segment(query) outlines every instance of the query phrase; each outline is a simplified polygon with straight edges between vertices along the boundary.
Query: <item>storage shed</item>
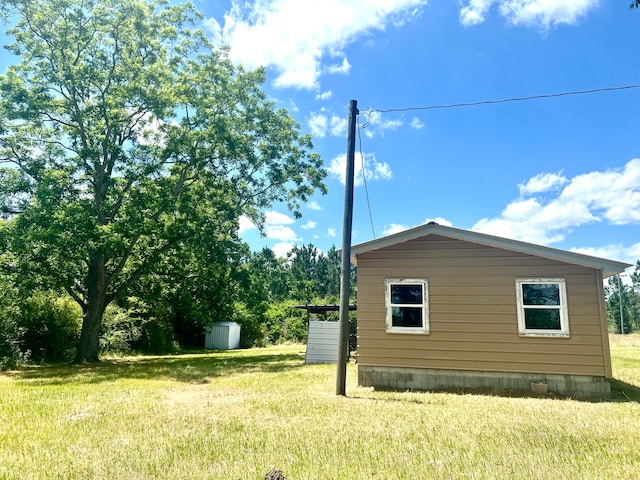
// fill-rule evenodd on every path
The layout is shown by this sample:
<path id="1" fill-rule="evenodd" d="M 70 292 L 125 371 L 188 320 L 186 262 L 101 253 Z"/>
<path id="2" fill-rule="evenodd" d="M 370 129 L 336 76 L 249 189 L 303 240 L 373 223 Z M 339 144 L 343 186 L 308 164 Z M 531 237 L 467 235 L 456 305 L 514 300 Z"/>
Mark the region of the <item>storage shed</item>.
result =
<path id="1" fill-rule="evenodd" d="M 205 349 L 228 350 L 239 348 L 241 327 L 238 323 L 232 322 L 214 322 L 206 329 L 205 340 Z"/>
<path id="2" fill-rule="evenodd" d="M 484 387 L 528 390 L 545 384 L 550 391 L 578 397 L 606 397 L 610 395 L 611 365 L 603 283 L 603 279 L 622 271 L 631 265 L 623 263 L 431 223 L 352 247 L 352 262 L 358 266 L 358 375 L 359 385 L 386 388 L 430 390 L 457 387 Z"/>

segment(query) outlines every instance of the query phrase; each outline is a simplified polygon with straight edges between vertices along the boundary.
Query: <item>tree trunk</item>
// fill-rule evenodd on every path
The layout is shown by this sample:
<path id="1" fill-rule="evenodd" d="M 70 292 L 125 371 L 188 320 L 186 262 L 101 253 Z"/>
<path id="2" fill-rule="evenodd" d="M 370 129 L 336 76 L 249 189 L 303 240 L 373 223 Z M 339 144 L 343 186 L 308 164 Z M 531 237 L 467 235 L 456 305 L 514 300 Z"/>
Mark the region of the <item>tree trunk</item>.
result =
<path id="1" fill-rule="evenodd" d="M 82 328 L 75 363 L 95 362 L 99 362 L 99 338 L 103 316 L 106 305 L 106 288 L 105 265 L 104 255 L 95 252 L 91 252 L 87 280 L 87 293 L 86 306 L 84 310 Z"/>

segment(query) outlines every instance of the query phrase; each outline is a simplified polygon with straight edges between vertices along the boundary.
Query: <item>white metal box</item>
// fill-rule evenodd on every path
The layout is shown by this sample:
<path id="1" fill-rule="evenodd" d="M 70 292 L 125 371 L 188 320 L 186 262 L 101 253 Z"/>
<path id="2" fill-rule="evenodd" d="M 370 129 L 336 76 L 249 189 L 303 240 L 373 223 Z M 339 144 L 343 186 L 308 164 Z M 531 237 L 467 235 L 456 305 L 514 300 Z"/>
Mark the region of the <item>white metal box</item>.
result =
<path id="1" fill-rule="evenodd" d="M 205 349 L 228 350 L 239 348 L 240 342 L 240 333 L 241 327 L 238 323 L 232 322 L 214 322 L 206 329 L 205 342 Z"/>

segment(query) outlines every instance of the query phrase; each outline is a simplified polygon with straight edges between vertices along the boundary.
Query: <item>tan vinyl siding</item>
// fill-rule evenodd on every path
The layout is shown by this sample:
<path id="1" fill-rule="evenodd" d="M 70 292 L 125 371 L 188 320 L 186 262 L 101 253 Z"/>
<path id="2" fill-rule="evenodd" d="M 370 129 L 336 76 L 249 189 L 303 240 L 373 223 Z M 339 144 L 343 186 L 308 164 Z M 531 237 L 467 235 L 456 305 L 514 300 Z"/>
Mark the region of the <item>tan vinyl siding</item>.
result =
<path id="1" fill-rule="evenodd" d="M 558 261 L 438 236 L 432 235 L 358 255 L 358 361 L 360 365 L 423 368 L 610 376 L 608 345 L 603 343 L 603 326 L 602 289 L 600 272 L 590 268 L 562 263 Z M 566 282 L 570 338 L 521 337 L 518 330 L 515 278 L 564 278 Z M 411 334 L 385 333 L 385 278 L 426 278 L 429 283 L 429 312 L 430 334 Z"/>

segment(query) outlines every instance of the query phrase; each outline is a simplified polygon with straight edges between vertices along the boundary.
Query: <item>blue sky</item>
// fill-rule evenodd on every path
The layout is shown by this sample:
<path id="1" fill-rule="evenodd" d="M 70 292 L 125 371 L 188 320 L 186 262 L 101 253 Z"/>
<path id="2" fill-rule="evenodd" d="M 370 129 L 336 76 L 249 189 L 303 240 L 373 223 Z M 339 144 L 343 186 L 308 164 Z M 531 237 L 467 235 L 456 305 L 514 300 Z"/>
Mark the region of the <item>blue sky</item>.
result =
<path id="1" fill-rule="evenodd" d="M 281 107 L 287 108 L 313 140 L 327 167 L 328 195 L 317 195 L 303 209 L 303 218 L 297 220 L 280 204 L 265 212 L 266 224 L 263 236 L 247 219 L 241 219 L 241 235 L 256 251 L 266 245 L 283 257 L 294 245 L 313 244 L 322 251 L 341 246 L 348 105 L 353 98 L 359 107 L 353 234 L 355 244 L 430 221 L 633 263 L 640 257 L 640 146 L 638 128 L 640 88 L 526 101 L 441 109 L 420 109 L 426 107 L 578 91 L 640 84 L 640 11 L 629 11 L 628 1 L 564 0 L 255 0 L 245 2 L 193 0 L 205 17 L 205 30 L 217 43 L 230 45 L 232 60 L 249 68 L 267 67 L 266 93 Z"/>
<path id="2" fill-rule="evenodd" d="M 299 120 L 303 131 L 311 133 L 328 170 L 328 195 L 315 197 L 303 210 L 303 219 L 296 220 L 279 205 L 267 212 L 266 238 L 243 220 L 242 235 L 256 249 L 269 245 L 281 256 L 295 244 L 312 244 L 322 250 L 341 245 L 348 101 L 357 100 L 359 109 L 353 230 L 354 244 L 430 221 L 628 262 L 640 258 L 640 146 L 637 123 L 640 89 L 634 89 L 460 108 L 413 110 L 382 113 L 375 111 L 496 100 L 640 84 L 640 11 L 630 11 L 625 0 L 610 2 L 587 0 L 473 0 L 469 1 L 423 0 L 265 0 L 243 3 L 196 3 L 206 16 L 211 37 L 230 46 L 233 60 L 248 67 L 267 66 L 266 92 Z M 361 166 L 364 157 L 372 228 Z"/>

